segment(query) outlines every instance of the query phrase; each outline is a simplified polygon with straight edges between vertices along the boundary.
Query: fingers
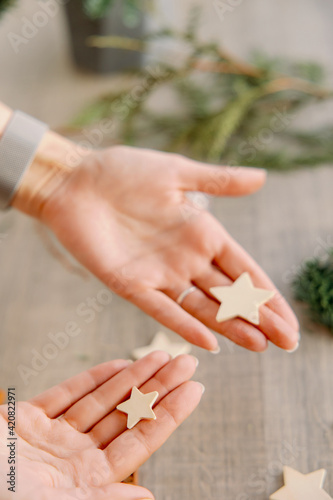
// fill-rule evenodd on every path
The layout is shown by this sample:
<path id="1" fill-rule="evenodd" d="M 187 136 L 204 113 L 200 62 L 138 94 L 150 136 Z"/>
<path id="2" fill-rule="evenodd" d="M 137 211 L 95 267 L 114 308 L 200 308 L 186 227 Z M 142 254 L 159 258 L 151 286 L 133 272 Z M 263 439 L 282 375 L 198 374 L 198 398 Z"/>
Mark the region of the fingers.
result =
<path id="1" fill-rule="evenodd" d="M 97 487 L 93 487 L 87 491 L 87 496 L 77 496 L 74 498 L 83 498 L 86 500 L 135 500 L 155 500 L 151 492 L 145 488 L 138 486 L 120 483 L 113 483 L 105 486 Z"/>
<path id="2" fill-rule="evenodd" d="M 104 451 L 112 469 L 113 476 L 115 481 L 127 476 L 134 470 L 138 468 L 161 446 L 176 429 L 194 410 L 200 401 L 202 394 L 202 385 L 194 381 L 190 381 L 183 384 L 166 396 L 154 409 L 156 416 L 156 420 L 144 421 L 139 422 L 134 428 L 123 433 L 110 444 Z"/>
<path id="3" fill-rule="evenodd" d="M 196 369 L 197 363 L 196 359 L 192 356 L 188 355 L 181 355 L 172 360 L 160 370 L 150 379 L 139 388 L 144 394 L 158 390 L 159 395 L 156 404 L 164 398 L 167 394 L 192 377 Z M 91 430 L 89 434 L 98 447 L 103 448 L 119 435 L 126 430 L 127 425 L 127 416 L 121 412 L 115 411 L 108 415 L 102 420 Z"/>
<path id="4" fill-rule="evenodd" d="M 211 322 L 208 326 L 225 335 L 236 343 L 241 345 L 249 349 L 259 351 L 264 350 L 267 345 L 266 338 L 278 346 L 284 349 L 292 349 L 298 341 L 298 337 L 295 331 L 285 319 L 271 309 L 270 310 L 268 301 L 267 305 L 261 306 L 259 311 L 260 317 L 260 323 L 257 327 L 240 319 L 234 319 L 220 323 L 215 322 L 215 327 Z M 194 280 L 194 283 L 202 289 L 207 295 L 211 295 L 210 288 L 216 286 L 227 286 L 232 284 L 232 280 L 216 269 L 212 268 L 203 275 Z M 221 306 L 218 302 L 216 310 Z M 188 301 L 190 303 L 190 296 Z"/>
<path id="5" fill-rule="evenodd" d="M 44 487 L 34 494 L 35 499 L 62 500 L 71 500 L 75 499 L 80 500 L 142 500 L 155 500 L 151 492 L 145 488 L 138 486 L 120 483 L 113 483 L 109 485 L 88 487 L 86 486 L 75 488 L 54 488 Z"/>
<path id="6" fill-rule="evenodd" d="M 155 500 L 151 492 L 145 488 L 138 486 L 131 485 L 127 484 L 117 483 L 113 483 L 101 489 L 102 491 L 97 494 L 103 495 L 105 496 L 92 496 L 92 500 L 151 500 Z M 92 493 L 95 491 L 93 489 Z"/>
<path id="7" fill-rule="evenodd" d="M 294 330 L 298 333 L 299 329 L 299 323 L 294 313 L 286 301 L 278 291 L 277 291 L 275 286 L 266 274 L 260 267 L 241 246 L 229 236 L 229 237 L 221 253 L 216 256 L 215 260 L 217 264 L 225 274 L 229 276 L 233 280 L 237 279 L 243 272 L 247 271 L 251 276 L 254 286 L 265 288 L 272 290 L 276 290 L 276 294 L 269 302 L 267 306 L 286 320 Z"/>
<path id="8" fill-rule="evenodd" d="M 55 418 L 60 415 L 88 393 L 92 391 L 124 369 L 129 365 L 129 361 L 123 360 L 114 360 L 99 365 L 92 368 L 67 380 L 62 383 L 51 388 L 30 400 L 30 403 L 43 409 L 46 414 L 49 418 Z"/>
<path id="9" fill-rule="evenodd" d="M 240 196 L 250 194 L 261 188 L 265 182 L 266 178 L 266 171 L 262 169 L 246 167 L 216 167 L 184 158 L 179 161 L 178 168 L 182 190 L 191 191 L 200 191 L 217 196 Z"/>
<path id="10" fill-rule="evenodd" d="M 186 297 L 182 303 L 181 307 L 209 328 L 219 333 L 233 341 L 235 343 L 250 350 L 258 352 L 263 351 L 267 348 L 267 337 L 255 327 L 240 319 L 235 319 L 219 323 L 215 320 L 220 304 L 214 299 L 209 297 L 202 290 L 198 289 Z M 178 291 L 188 288 L 188 285 L 185 283 L 179 286 L 179 290 L 165 291 L 173 297 L 177 296 Z M 231 281 L 226 277 L 224 277 L 225 282 L 220 284 L 227 284 Z M 197 285 L 197 281 L 192 281 Z M 222 278 L 223 279 L 222 273 L 220 273 Z"/>
<path id="11" fill-rule="evenodd" d="M 157 351 L 134 363 L 129 365 L 127 368 L 116 375 L 92 392 L 80 400 L 65 413 L 62 418 L 80 432 L 86 432 L 109 413 L 114 410 L 119 403 L 128 397 L 133 386 L 140 386 L 148 380 L 170 360 L 170 356 L 166 352 Z"/>
<path id="12" fill-rule="evenodd" d="M 162 291 L 154 290 L 149 289 L 141 293 L 130 298 L 132 302 L 160 323 L 182 336 L 184 339 L 193 344 L 208 350 L 213 351 L 219 346 L 214 335 L 199 321 L 189 314 L 170 298 L 165 295 Z"/>

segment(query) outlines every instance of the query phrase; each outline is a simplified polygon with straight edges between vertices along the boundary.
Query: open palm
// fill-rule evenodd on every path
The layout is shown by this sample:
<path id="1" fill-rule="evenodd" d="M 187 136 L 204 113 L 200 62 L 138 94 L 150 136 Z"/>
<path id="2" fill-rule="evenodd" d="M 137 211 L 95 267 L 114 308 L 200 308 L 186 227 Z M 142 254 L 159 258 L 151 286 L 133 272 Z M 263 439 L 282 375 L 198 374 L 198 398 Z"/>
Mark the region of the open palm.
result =
<path id="1" fill-rule="evenodd" d="M 152 494 L 144 488 L 120 483 L 142 464 L 158 449 L 184 419 L 188 417 L 198 404 L 202 394 L 202 386 L 196 382 L 189 381 L 196 368 L 196 360 L 192 356 L 182 355 L 171 361 L 165 352 L 155 352 L 133 364 L 123 360 L 107 362 L 70 379 L 27 402 L 18 403 L 16 424 L 17 484 L 15 499 L 66 500 L 75 498 L 79 500 L 132 500 L 153 498 Z M 144 393 L 159 391 L 159 397 L 154 408 L 156 420 L 142 421 L 130 431 L 126 427 L 126 415 L 115 409 L 118 404 L 129 397 L 131 389 L 135 384 Z M 8 449 L 6 448 L 8 431 L 7 426 L 7 405 L 0 408 L 0 489 L 2 500 L 12 499 L 13 493 L 7 490 L 6 480 Z"/>
<path id="2" fill-rule="evenodd" d="M 265 180 L 265 172 L 259 169 L 212 167 L 189 160 L 181 156 L 119 146 L 94 152 L 73 171 L 50 197 L 42 212 L 42 218 L 75 257 L 115 292 L 132 302 L 161 323 L 175 331 L 194 344 L 210 350 L 216 349 L 217 341 L 209 328 L 226 336 L 235 342 L 251 350 L 260 351 L 267 347 L 267 339 L 284 349 L 292 349 L 298 341 L 298 323 L 291 309 L 279 293 L 260 310 L 260 324 L 258 328 L 240 319 L 217 323 L 215 319 L 219 305 L 209 291 L 211 287 L 229 284 L 247 270 L 250 274 L 255 286 L 275 290 L 273 283 L 255 262 L 232 238 L 210 213 L 195 206 L 185 194 L 189 191 L 200 191 L 219 196 L 237 196 L 252 193 L 261 187 Z M 193 284 L 199 289 L 187 296 L 181 307 L 176 302 L 178 295 Z"/>

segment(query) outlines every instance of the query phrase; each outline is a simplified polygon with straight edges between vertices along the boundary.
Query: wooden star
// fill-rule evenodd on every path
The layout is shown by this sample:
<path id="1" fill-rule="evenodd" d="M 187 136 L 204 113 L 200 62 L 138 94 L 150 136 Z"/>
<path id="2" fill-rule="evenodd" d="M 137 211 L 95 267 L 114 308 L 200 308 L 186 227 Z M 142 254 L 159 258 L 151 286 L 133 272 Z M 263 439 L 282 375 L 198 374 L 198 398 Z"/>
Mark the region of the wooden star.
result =
<path id="1" fill-rule="evenodd" d="M 173 358 L 181 354 L 188 354 L 191 350 L 191 345 L 187 342 L 172 342 L 164 332 L 158 332 L 155 336 L 153 340 L 149 345 L 134 349 L 132 352 L 133 359 L 140 359 L 154 351 L 159 350 L 166 352 Z"/>
<path id="2" fill-rule="evenodd" d="M 283 470 L 285 486 L 270 496 L 270 500 L 332 500 L 332 497 L 322 489 L 326 474 L 326 470 L 322 469 L 308 474 L 303 474 L 289 467 L 284 466 Z"/>
<path id="3" fill-rule="evenodd" d="M 219 322 L 225 321 L 236 317 L 240 317 L 254 324 L 259 325 L 259 307 L 272 298 L 276 292 L 264 289 L 255 288 L 251 280 L 249 273 L 245 272 L 230 286 L 221 286 L 210 288 L 212 295 L 219 300 L 221 304 L 216 317 L 216 321 Z"/>
<path id="4" fill-rule="evenodd" d="M 118 405 L 117 408 L 118 410 L 127 414 L 128 415 L 127 422 L 127 428 L 132 429 L 140 420 L 145 419 L 156 419 L 156 416 L 152 409 L 152 407 L 156 400 L 159 394 L 156 391 L 146 394 L 141 393 L 139 389 L 134 386 L 131 393 L 130 399 Z"/>

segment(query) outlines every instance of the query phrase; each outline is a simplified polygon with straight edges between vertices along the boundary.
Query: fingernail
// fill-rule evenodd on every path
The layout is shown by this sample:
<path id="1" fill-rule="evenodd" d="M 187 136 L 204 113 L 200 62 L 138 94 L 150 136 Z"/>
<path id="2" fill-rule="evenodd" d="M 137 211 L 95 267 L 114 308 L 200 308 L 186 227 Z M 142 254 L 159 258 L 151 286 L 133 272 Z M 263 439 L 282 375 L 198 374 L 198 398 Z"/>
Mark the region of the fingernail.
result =
<path id="1" fill-rule="evenodd" d="M 199 359 L 196 357 L 192 355 L 191 355 L 194 360 L 195 360 L 196 366 L 197 368 L 199 364 Z"/>
<path id="2" fill-rule="evenodd" d="M 125 360 L 130 364 L 134 363 L 133 362 L 133 361 L 134 360 L 130 359 Z"/>
<path id="3" fill-rule="evenodd" d="M 210 352 L 213 354 L 217 354 L 220 353 L 221 349 L 219 345 L 218 347 L 213 350 L 209 351 Z"/>
<path id="4" fill-rule="evenodd" d="M 201 387 L 202 393 L 202 395 L 205 391 L 205 387 L 202 383 L 198 382 L 196 383 Z"/>
<path id="5" fill-rule="evenodd" d="M 299 347 L 299 343 L 298 341 L 296 345 L 293 349 L 290 350 L 286 350 L 286 352 L 291 353 L 295 352 Z"/>

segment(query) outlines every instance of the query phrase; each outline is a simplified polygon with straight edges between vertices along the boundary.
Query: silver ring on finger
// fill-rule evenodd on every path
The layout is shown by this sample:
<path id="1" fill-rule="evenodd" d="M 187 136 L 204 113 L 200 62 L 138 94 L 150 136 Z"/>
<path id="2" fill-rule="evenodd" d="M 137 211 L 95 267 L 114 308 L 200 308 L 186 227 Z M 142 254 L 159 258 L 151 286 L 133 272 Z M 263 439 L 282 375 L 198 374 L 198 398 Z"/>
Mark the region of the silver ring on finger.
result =
<path id="1" fill-rule="evenodd" d="M 193 286 L 190 287 L 186 289 L 180 294 L 176 300 L 177 304 L 181 306 L 185 298 L 190 294 L 199 289 L 197 287 L 193 285 Z"/>

